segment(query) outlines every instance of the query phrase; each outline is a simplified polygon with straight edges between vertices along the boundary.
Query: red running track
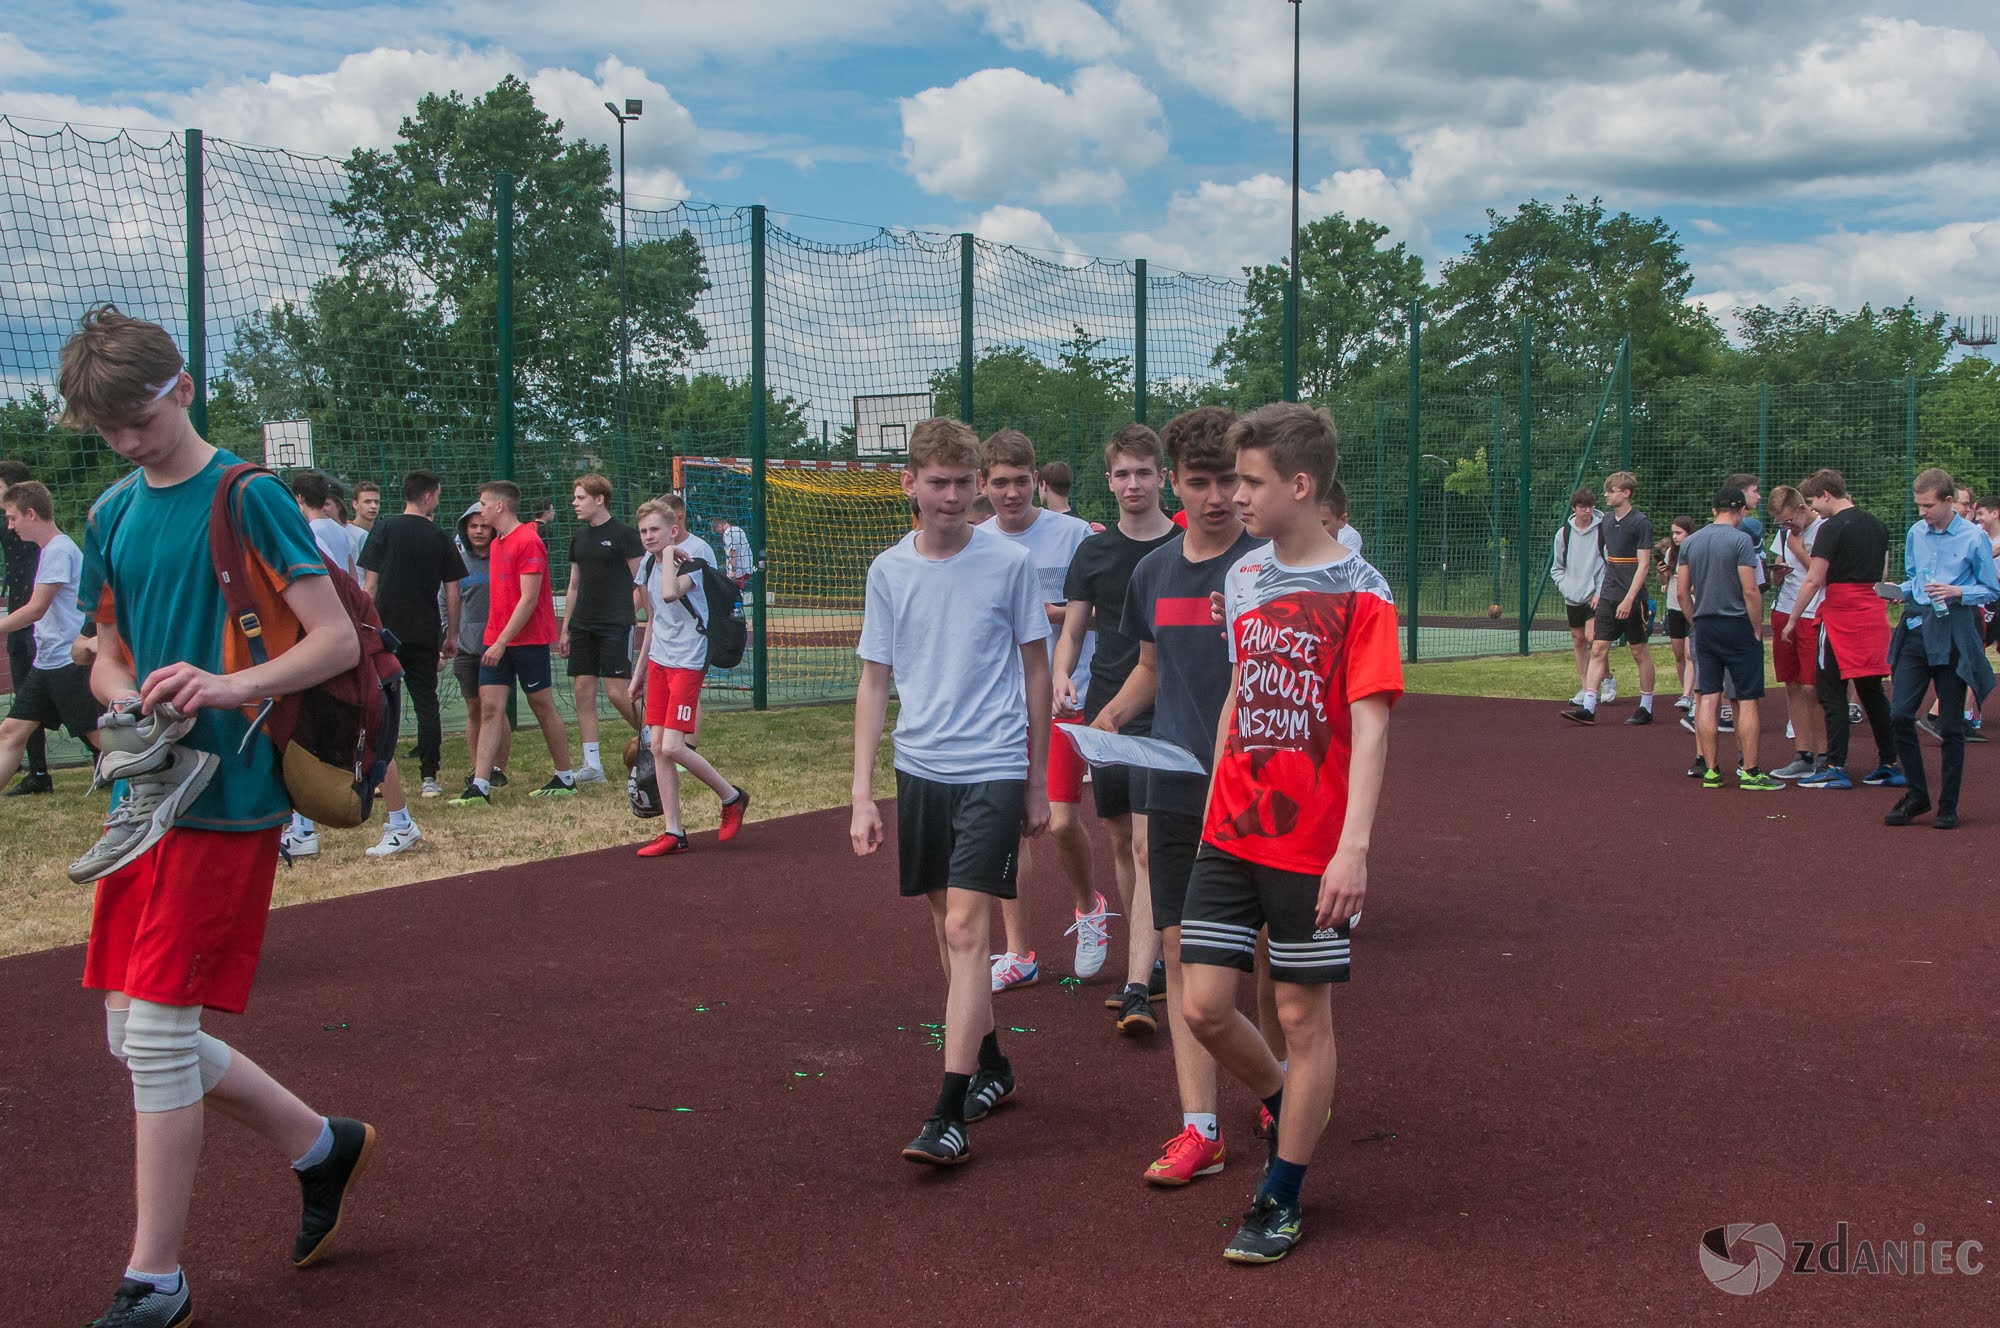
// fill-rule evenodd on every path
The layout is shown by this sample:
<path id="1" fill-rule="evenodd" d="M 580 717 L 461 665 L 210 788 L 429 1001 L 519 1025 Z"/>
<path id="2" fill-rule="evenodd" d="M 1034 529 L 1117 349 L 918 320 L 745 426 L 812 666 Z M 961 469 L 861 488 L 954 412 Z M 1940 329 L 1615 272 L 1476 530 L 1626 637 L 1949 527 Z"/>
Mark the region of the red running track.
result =
<path id="1" fill-rule="evenodd" d="M 1279 1267 L 1238 1269 L 1218 1254 L 1257 1177 L 1251 1100 L 1225 1089 L 1229 1171 L 1177 1193 L 1149 1190 L 1139 1173 L 1178 1126 L 1167 1048 L 1117 1037 L 1097 983 L 1076 995 L 1054 982 L 1001 998 L 1003 1033 L 1022 1077 L 1019 1100 L 974 1129 L 974 1162 L 938 1175 L 897 1159 L 933 1099 L 940 1060 L 919 1026 L 940 1017 L 941 990 L 923 908 L 895 899 L 892 862 L 852 859 L 842 812 L 751 826 L 738 843 L 655 864 L 619 850 L 287 909 L 275 915 L 251 1013 L 213 1026 L 318 1104 L 376 1122 L 383 1142 L 335 1253 L 308 1273 L 286 1265 L 296 1194 L 282 1161 L 214 1117 L 186 1256 L 205 1325 L 1216 1323 L 1254 1322 L 1963 1324 L 2000 1322 L 2000 1263 L 1994 873 L 1980 855 L 2000 817 L 1994 758 L 1974 748 L 1958 834 L 1880 826 L 1891 793 L 1705 793 L 1683 777 L 1689 741 L 1674 727 L 1571 729 L 1549 704 L 1411 698 L 1400 710 L 1353 983 L 1335 992 L 1344 1071 L 1335 1119 L 1307 1180 L 1307 1241 Z M 0 1085 L 0 1138 L 7 1142 L 0 1277 L 12 1323 L 79 1323 L 103 1306 L 122 1266 L 129 1221 L 130 1100 L 72 949 L 0 961 L 8 1069 Z M 1995 1261 L 1982 1276 L 1783 1276 L 1748 1301 L 1710 1287 L 1696 1257 L 1707 1227 L 1770 1221 L 1790 1240 L 1859 1239 L 1982 1241 Z M 1041 939 L 1057 951 L 1056 887 L 1043 868 Z"/>

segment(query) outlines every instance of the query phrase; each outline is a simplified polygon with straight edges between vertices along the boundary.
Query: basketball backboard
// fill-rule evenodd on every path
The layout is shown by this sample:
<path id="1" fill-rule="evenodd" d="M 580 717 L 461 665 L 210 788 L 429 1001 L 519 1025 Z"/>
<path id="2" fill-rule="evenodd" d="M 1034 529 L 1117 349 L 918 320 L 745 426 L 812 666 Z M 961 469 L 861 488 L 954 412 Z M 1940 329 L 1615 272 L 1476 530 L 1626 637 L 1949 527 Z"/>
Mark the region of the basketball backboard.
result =
<path id="1" fill-rule="evenodd" d="M 853 399 L 857 456 L 862 457 L 901 457 L 906 455 L 909 429 L 936 414 L 934 399 L 929 393 L 907 393 L 857 396 Z"/>

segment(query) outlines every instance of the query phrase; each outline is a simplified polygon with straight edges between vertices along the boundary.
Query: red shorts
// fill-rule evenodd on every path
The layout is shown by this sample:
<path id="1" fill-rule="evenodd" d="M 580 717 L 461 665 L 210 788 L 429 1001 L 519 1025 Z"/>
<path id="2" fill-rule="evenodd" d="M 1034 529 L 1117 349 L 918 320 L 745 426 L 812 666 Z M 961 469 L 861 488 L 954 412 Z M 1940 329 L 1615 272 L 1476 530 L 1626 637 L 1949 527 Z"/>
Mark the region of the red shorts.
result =
<path id="1" fill-rule="evenodd" d="M 1791 615 L 1772 611 L 1772 633 L 1775 673 L 1779 683 L 1791 683 L 1810 687 L 1815 685 L 1817 676 L 1816 664 L 1820 635 L 1818 618 L 1800 618 L 1791 643 L 1783 640 L 1783 633 Z"/>
<path id="2" fill-rule="evenodd" d="M 1048 796 L 1051 803 L 1076 804 L 1081 802 L 1086 765 L 1073 743 L 1058 731 L 1063 725 L 1083 723 L 1079 720 L 1056 720 L 1051 728 L 1047 778 Z"/>
<path id="3" fill-rule="evenodd" d="M 644 720 L 649 726 L 669 728 L 687 734 L 696 733 L 701 689 L 705 675 L 704 669 L 666 668 L 648 658 Z"/>
<path id="4" fill-rule="evenodd" d="M 138 860 L 98 882 L 82 983 L 85 988 L 111 991 L 169 1006 L 203 1006 L 239 1015 L 245 1009 L 267 923 L 282 827 L 250 832 L 207 831 L 175 827 Z"/>

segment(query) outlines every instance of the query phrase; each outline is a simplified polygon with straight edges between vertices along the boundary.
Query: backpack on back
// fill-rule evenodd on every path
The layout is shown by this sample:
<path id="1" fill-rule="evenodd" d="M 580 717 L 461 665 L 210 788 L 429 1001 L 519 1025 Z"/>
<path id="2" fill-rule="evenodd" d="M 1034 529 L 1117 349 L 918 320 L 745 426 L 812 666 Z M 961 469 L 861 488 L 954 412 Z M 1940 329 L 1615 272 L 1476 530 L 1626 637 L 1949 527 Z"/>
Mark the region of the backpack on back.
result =
<path id="1" fill-rule="evenodd" d="M 328 576 L 361 643 L 359 657 L 353 667 L 299 692 L 266 700 L 257 712 L 245 745 L 261 726 L 278 751 L 281 777 L 293 806 L 301 815 L 336 828 L 352 828 L 367 821 L 375 792 L 393 758 L 400 724 L 402 667 L 372 601 L 354 578 L 339 567 L 328 565 Z M 268 569 L 248 557 L 242 531 L 242 497 L 252 478 L 273 473 L 250 462 L 227 467 L 216 489 L 209 524 L 210 555 L 229 616 L 224 645 L 224 672 L 236 672 L 283 654 L 303 638 L 303 628 L 282 597 L 282 589 Z"/>
<path id="2" fill-rule="evenodd" d="M 678 573 L 698 577 L 710 613 L 706 622 L 687 596 L 680 600 L 707 643 L 706 667 L 712 669 L 731 669 L 741 663 L 748 642 L 741 589 L 734 581 L 703 559 L 696 558 L 679 565 Z M 642 578 L 649 583 L 660 562 L 658 554 L 649 554 L 642 570 Z"/>

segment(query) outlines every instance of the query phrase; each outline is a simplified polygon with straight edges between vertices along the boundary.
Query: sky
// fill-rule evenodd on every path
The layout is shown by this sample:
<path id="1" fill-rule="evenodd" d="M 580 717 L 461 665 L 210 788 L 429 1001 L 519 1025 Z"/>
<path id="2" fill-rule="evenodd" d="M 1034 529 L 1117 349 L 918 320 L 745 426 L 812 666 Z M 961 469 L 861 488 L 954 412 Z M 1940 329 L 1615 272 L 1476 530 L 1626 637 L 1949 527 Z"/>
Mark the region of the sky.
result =
<path id="1" fill-rule="evenodd" d="M 632 195 L 767 206 L 789 216 L 957 232 L 1064 254 L 1148 259 L 1156 267 L 1225 275 L 1283 254 L 1288 201 L 1292 6 L 1283 0 L 452 0 L 399 4 L 239 0 L 84 0 L 61 6 L 16 6 L 0 24 L 0 114 L 138 129 L 200 128 L 216 137 L 334 155 L 393 143 L 398 123 L 428 91 L 482 92 L 513 71 L 574 134 L 616 142 L 604 99 L 644 98 L 644 117 L 627 131 Z M 2000 4 L 1979 0 L 1308 0 L 1303 4 L 1303 215 L 1367 215 L 1423 256 L 1432 275 L 1486 220 L 1530 197 L 1601 196 L 1610 208 L 1663 217 L 1679 230 L 1695 270 L 1694 296 L 1729 327 L 1732 310 L 1759 302 L 1918 304 L 1959 316 L 2000 309 Z"/>

